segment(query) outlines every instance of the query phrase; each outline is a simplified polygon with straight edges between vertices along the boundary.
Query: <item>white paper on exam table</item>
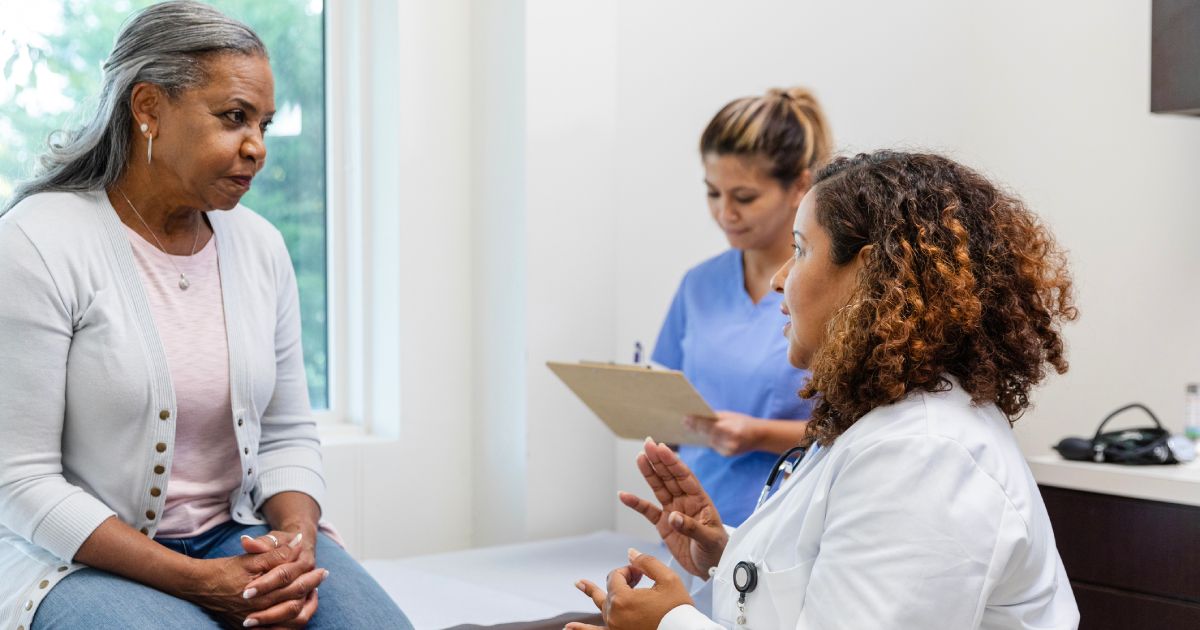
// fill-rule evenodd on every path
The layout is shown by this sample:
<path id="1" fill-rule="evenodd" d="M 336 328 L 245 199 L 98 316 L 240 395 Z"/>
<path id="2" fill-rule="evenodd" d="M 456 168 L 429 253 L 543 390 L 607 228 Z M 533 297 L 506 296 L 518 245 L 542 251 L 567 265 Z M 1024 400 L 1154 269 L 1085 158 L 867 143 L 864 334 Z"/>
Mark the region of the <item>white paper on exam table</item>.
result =
<path id="1" fill-rule="evenodd" d="M 467 550 L 392 560 L 367 560 L 362 563 L 400 606 L 412 618 L 415 628 L 443 628 L 464 623 L 495 624 L 546 619 L 569 613 L 587 613 L 595 611 L 594 603 L 573 586 L 578 579 L 587 579 L 602 585 L 609 571 L 627 563 L 627 548 L 634 547 L 668 562 L 670 555 L 660 541 L 650 541 L 609 531 L 601 531 L 580 536 Z"/>

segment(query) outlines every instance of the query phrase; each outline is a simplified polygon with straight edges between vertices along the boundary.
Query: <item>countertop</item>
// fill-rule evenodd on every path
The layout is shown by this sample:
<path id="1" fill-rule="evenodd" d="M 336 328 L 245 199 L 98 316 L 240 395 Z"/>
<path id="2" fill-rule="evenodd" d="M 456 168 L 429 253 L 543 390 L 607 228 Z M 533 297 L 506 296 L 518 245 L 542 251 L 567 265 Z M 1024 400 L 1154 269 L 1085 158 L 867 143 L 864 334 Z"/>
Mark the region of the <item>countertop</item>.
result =
<path id="1" fill-rule="evenodd" d="M 1200 506 L 1200 458 L 1187 464 L 1169 465 L 1131 466 L 1103 463 L 1066 461 L 1057 455 L 1030 456 L 1027 460 L 1037 482 L 1042 485 L 1120 496 L 1180 504 Z"/>

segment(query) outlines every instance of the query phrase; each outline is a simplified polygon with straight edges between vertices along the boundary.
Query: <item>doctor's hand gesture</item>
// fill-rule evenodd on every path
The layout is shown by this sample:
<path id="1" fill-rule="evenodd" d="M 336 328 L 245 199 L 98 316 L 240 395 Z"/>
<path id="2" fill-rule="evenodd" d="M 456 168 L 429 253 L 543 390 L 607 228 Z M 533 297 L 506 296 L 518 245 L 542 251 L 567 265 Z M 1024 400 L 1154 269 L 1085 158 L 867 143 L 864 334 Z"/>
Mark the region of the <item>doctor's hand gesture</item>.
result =
<path id="1" fill-rule="evenodd" d="M 630 548 L 629 553 L 630 565 L 613 570 L 608 576 L 607 592 L 588 580 L 580 580 L 576 585 L 584 594 L 591 598 L 601 613 L 605 628 L 612 630 L 656 629 L 665 615 L 680 605 L 692 605 L 693 601 L 679 576 L 655 557 Z M 596 626 L 575 622 L 566 625 L 565 630 L 602 630 Z M 644 574 L 656 583 L 651 587 L 639 589 L 634 588 Z"/>
<path id="2" fill-rule="evenodd" d="M 728 534 L 721 522 L 716 507 L 693 474 L 671 449 L 664 444 L 657 444 L 647 437 L 643 452 L 637 456 L 637 465 L 653 492 L 660 506 L 627 492 L 619 493 L 620 502 L 640 513 L 657 528 L 659 534 L 674 557 L 688 572 L 707 580 L 709 568 L 718 565 L 728 539 Z"/>

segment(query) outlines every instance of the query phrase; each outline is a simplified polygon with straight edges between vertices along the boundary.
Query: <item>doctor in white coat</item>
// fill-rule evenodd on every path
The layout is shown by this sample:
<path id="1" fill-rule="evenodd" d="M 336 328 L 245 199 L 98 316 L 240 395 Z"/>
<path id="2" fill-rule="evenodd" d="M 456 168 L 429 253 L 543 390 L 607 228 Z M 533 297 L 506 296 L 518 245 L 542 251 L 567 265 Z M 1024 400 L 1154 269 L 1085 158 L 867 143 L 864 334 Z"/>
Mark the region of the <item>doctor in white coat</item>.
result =
<path id="1" fill-rule="evenodd" d="M 883 629 L 1072 629 L 1078 627 L 1078 612 L 1042 499 L 1010 429 L 1048 369 L 1067 370 L 1059 325 L 1076 317 L 1066 261 L 1050 233 L 1024 205 L 971 170 L 937 155 L 882 152 L 837 159 L 820 173 L 795 217 L 795 257 L 776 275 L 772 286 L 783 293 L 790 362 L 813 373 L 812 381 L 800 395 L 817 400 L 803 455 L 790 475 L 780 475 L 768 499 L 736 530 L 726 528 L 694 476 L 669 448 L 649 441 L 637 462 L 658 503 L 622 492 L 621 501 L 653 522 L 683 570 L 712 581 L 712 618 L 699 612 L 679 575 L 652 557 L 630 549 L 630 564 L 611 573 L 605 589 L 584 580 L 576 585 L 596 602 L 609 628 L 706 629 L 710 628 Z M 650 588 L 633 588 L 644 574 L 656 583 Z"/>

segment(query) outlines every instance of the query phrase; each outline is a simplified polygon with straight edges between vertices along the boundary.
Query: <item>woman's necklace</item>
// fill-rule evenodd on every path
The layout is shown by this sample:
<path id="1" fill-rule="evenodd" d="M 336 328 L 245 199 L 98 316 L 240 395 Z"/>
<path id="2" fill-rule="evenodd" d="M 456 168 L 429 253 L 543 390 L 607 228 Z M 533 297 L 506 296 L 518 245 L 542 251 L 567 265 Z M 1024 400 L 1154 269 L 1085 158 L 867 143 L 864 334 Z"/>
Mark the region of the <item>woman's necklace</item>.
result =
<path id="1" fill-rule="evenodd" d="M 115 186 L 140 221 L 150 234 L 161 251 L 167 254 L 169 261 L 179 275 L 179 288 L 186 291 L 190 285 L 190 283 L 186 276 L 175 263 L 171 254 L 166 249 L 153 231 L 123 191 L 119 186 Z M 190 256 L 194 256 L 199 234 L 201 219 L 196 225 L 194 240 Z"/>

